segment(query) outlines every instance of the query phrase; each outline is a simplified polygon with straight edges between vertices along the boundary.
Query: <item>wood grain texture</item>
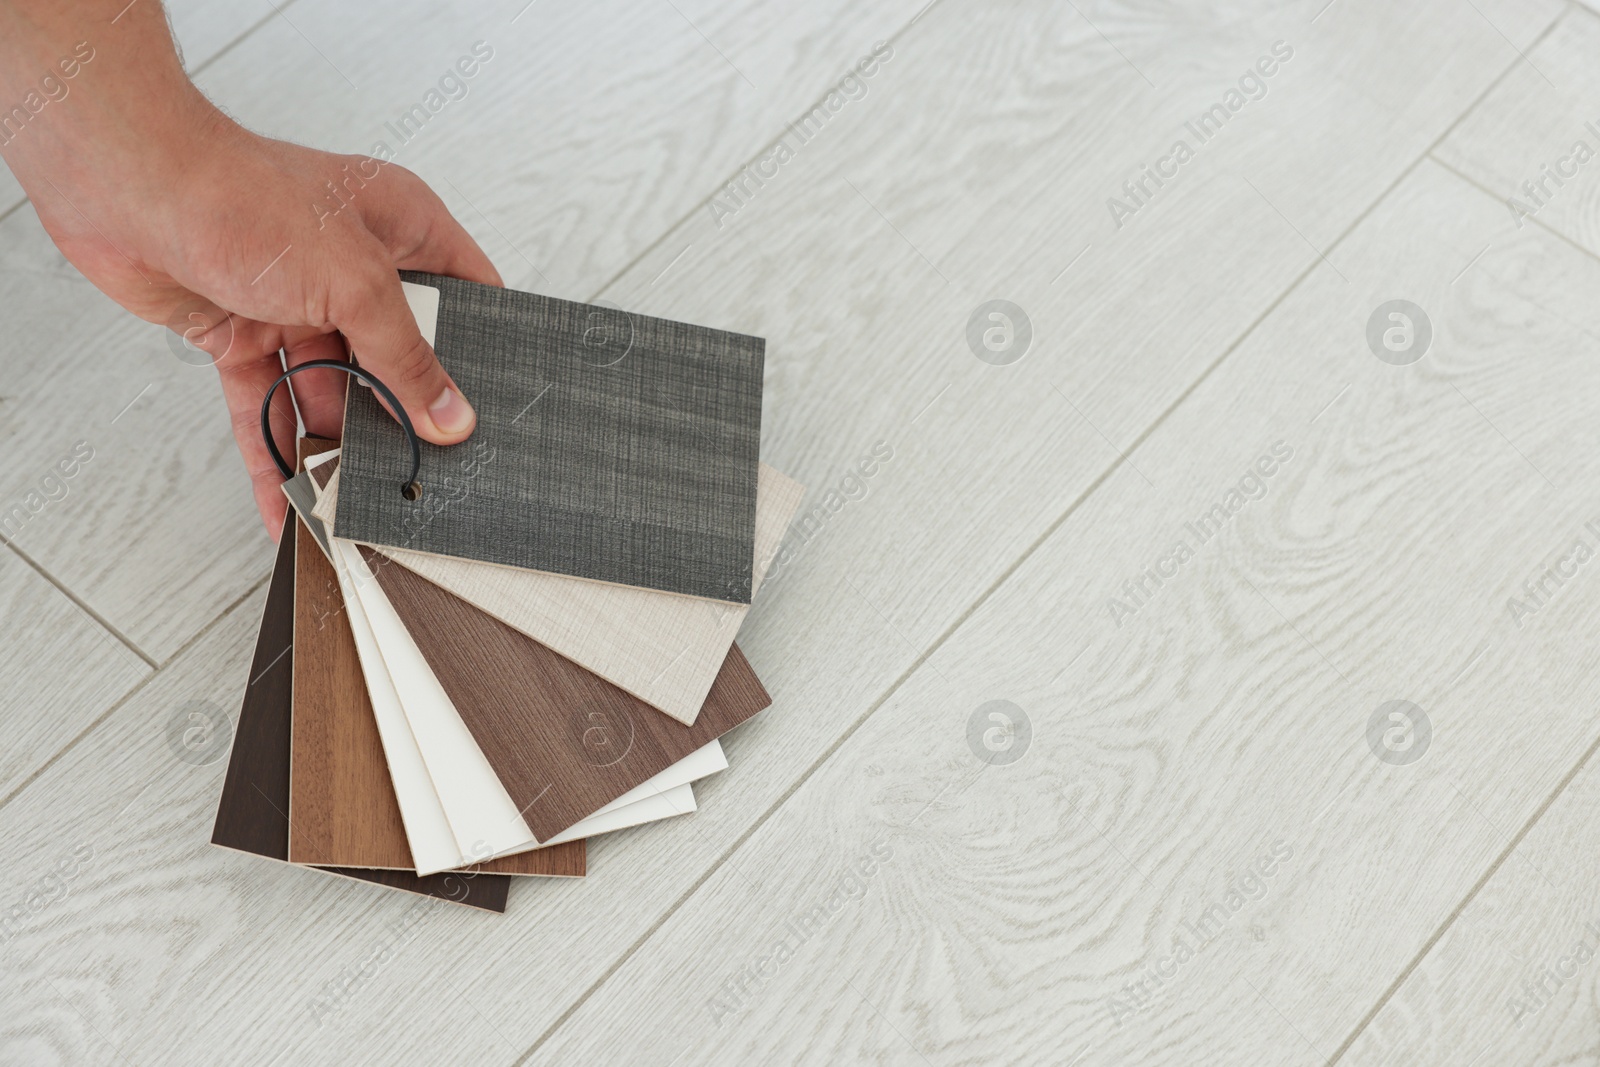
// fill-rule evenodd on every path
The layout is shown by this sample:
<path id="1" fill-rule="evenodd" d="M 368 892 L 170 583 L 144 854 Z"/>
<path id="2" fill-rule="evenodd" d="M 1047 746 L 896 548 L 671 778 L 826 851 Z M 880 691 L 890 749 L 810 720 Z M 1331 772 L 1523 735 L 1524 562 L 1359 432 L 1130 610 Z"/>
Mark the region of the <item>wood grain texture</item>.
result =
<path id="1" fill-rule="evenodd" d="M 385 556 L 685 724 L 692 726 L 748 612 L 748 605 L 710 604 L 691 598 L 401 550 L 385 550 Z M 771 467 L 762 464 L 758 489 L 753 589 L 757 593 L 805 489 Z M 316 510 L 331 517 L 337 505 L 339 477 L 329 470 Z"/>
<path id="2" fill-rule="evenodd" d="M 546 841 L 769 706 L 770 698 L 736 644 L 732 647 L 694 727 L 675 722 L 623 691 L 372 550 L 361 549 L 364 559 L 535 837 Z"/>
<path id="3" fill-rule="evenodd" d="M 293 647 L 297 544 L 292 514 L 285 522 L 268 586 L 240 710 L 236 717 L 227 770 L 218 802 L 211 840 L 215 845 L 285 861 L 289 858 L 290 773 L 293 684 Z"/>
<path id="4" fill-rule="evenodd" d="M 1115 473 L 739 848 L 720 872 L 538 1050 L 537 1062 L 626 1054 L 626 1035 L 596 1035 L 599 1019 L 645 1016 L 668 1061 L 1067 1063 L 1329 1063 L 1599 736 L 1591 708 L 1600 670 L 1591 648 L 1600 590 L 1586 563 L 1518 625 L 1507 604 L 1548 567 L 1571 575 L 1576 537 L 1600 557 L 1592 452 L 1600 443 L 1600 372 L 1592 358 L 1600 264 L 1534 227 L 1517 233 L 1492 199 L 1425 160 L 1328 257 L 1312 272 L 1129 458 L 1174 492 L 1154 491 L 1132 468 Z M 1371 313 L 1399 292 L 1428 310 L 1437 331 L 1425 359 L 1403 368 L 1375 359 L 1364 338 Z M 1369 732 L 1372 714 L 1394 699 L 1413 701 L 1432 722 L 1416 763 L 1385 762 Z M 1482 1043 L 1411 1046 L 1393 1062 L 1470 1062 Z M 990 742 L 985 705 L 998 699 L 1027 730 Z M 1188 528 L 1234 493 L 1220 531 Z M 1482 1062 L 1550 1062 L 1492 1051 Z M 771 890 L 752 894 L 746 871 L 761 871 Z M 1495 249 L 1460 274 L 1487 242 Z"/>
<path id="5" fill-rule="evenodd" d="M 289 528 L 292 516 L 285 524 L 268 590 L 244 697 L 234 725 L 234 740 L 213 826 L 211 844 L 288 863 L 291 849 L 291 742 L 294 663 L 293 635 L 298 542 Z M 318 866 L 324 872 L 495 912 L 505 911 L 509 879 L 498 877 L 466 877 L 439 874 L 420 878 L 414 872 L 361 870 L 350 866 Z"/>
<path id="6" fill-rule="evenodd" d="M 343 572 L 339 576 L 345 611 L 351 626 L 411 853 L 420 874 L 458 867 L 465 848 L 474 853 L 485 847 L 504 859 L 538 847 L 561 844 L 695 811 L 696 805 L 690 783 L 728 768 L 720 743 L 714 741 L 626 793 L 540 846 L 522 825 L 521 836 L 497 846 L 463 824 L 461 811 L 450 812 L 456 793 L 439 788 L 437 783 L 451 784 L 452 767 L 431 734 L 424 745 L 409 715 L 405 683 L 392 671 L 383 642 L 398 639 L 387 654 L 410 657 L 426 669 L 398 618 L 391 620 L 398 633 L 368 613 L 362 602 L 365 580 L 351 584 Z M 482 774 L 493 780 L 506 808 L 515 811 L 453 708 L 439 709 L 456 722 Z M 490 821 L 481 828 L 492 835 L 499 834 L 507 823 L 521 824 L 521 817 L 506 818 L 503 809 L 498 822 Z M 342 570 L 354 548 L 343 541 L 330 544 Z M 392 616 L 393 610 L 384 598 L 381 606 Z M 436 688 L 438 682 L 429 675 L 426 684 Z M 384 629 L 381 636 L 373 626 L 376 620 Z M 510 862 L 495 869 L 514 870 Z"/>
<path id="7" fill-rule="evenodd" d="M 1004 971 L 992 986 L 988 966 L 1020 943 L 1054 937 L 1092 887 L 1143 883 L 1119 863 L 1113 845 L 1155 876 L 1204 849 L 1206 871 L 1188 901 L 1198 910 L 1225 891 L 1231 859 L 1220 815 L 1198 831 L 1192 820 L 1133 820 L 1147 829 L 1131 846 L 1108 806 L 1078 805 L 1095 817 L 1050 823 L 1051 839 L 1034 850 L 1041 874 L 1031 881 L 1013 857 L 1039 834 L 1038 798 L 1068 781 L 988 777 L 962 792 L 962 782 L 920 790 L 934 760 L 970 758 L 960 732 L 928 726 L 951 687 L 933 669 L 967 682 L 939 652 L 914 691 L 896 681 L 1084 495 L 1122 478 L 1144 484 L 1114 453 L 1128 449 L 1288 290 L 1301 268 L 1321 264 L 1291 228 L 1298 226 L 1342 271 L 1354 270 L 1330 241 L 1382 194 L 1499 73 L 1519 60 L 1559 5 L 1476 1 L 1404 5 L 1342 0 L 1314 22 L 1310 6 L 1080 4 L 1056 20 L 1041 5 L 935 5 L 896 45 L 897 56 L 864 99 L 720 231 L 678 231 L 631 269 L 609 295 L 664 315 L 733 321 L 770 338 L 768 458 L 815 485 L 819 499 L 880 439 L 893 445 L 867 492 L 799 540 L 768 594 L 782 594 L 756 607 L 740 642 L 775 693 L 777 706 L 729 740 L 738 767 L 706 790 L 696 818 L 597 847 L 590 883 L 539 883 L 539 907 L 473 926 L 458 914 L 363 989 L 335 1025 L 307 1028 L 295 990 L 359 961 L 381 926 L 323 888 L 255 874 L 239 894 L 257 921 L 230 925 L 233 897 L 193 899 L 208 870 L 180 861 L 187 898 L 162 893 L 151 859 L 171 860 L 162 832 L 175 822 L 169 782 L 136 808 L 145 848 L 116 862 L 118 878 L 82 888 L 84 906 L 28 950 L 49 950 L 56 969 L 44 971 L 78 1000 L 85 1022 L 35 980 L 18 990 L 23 1022 L 47 1046 L 103 1059 L 96 1026 L 142 1060 L 249 1060 L 268 1046 L 312 1063 L 418 1055 L 506 1062 L 556 1060 L 558 1053 L 584 1045 L 578 1031 L 601 1011 L 608 1035 L 630 1001 L 605 986 L 634 988 L 634 960 L 669 938 L 681 951 L 672 982 L 707 980 L 707 996 L 759 956 L 768 928 L 750 916 L 778 918 L 773 903 L 806 911 L 830 899 L 845 869 L 837 850 L 859 826 L 838 821 L 809 784 L 818 756 L 862 724 L 894 713 L 887 739 L 901 745 L 934 732 L 954 750 L 854 765 L 861 779 L 905 792 L 903 821 L 970 819 L 964 836 L 948 831 L 933 836 L 946 851 L 953 835 L 982 852 L 965 896 L 922 877 L 925 865 L 880 895 L 906 852 L 873 875 L 866 902 L 857 902 L 784 968 L 796 1017 L 774 1031 L 797 1037 L 782 1061 L 825 1060 L 838 1047 L 861 1059 L 944 1062 L 919 1026 L 932 1020 L 965 1041 L 971 1063 L 1005 1039 L 1025 1042 L 1090 1000 L 1102 1011 L 1109 988 L 1099 976 L 1080 999 L 1026 1013 L 1039 989 L 1060 988 L 1061 966 Z M 607 34 L 565 36 L 572 23 L 537 23 L 542 53 L 516 65 L 516 83 L 474 85 L 472 102 L 493 118 L 459 137 L 442 121 L 438 161 L 415 161 L 442 190 L 441 173 L 495 221 L 444 193 L 512 276 L 532 269 L 495 228 L 534 253 L 530 233 L 567 253 L 546 268 L 558 292 L 646 232 L 646 245 L 697 179 L 694 157 L 738 126 L 752 95 L 685 21 L 666 34 L 642 6 L 633 37 L 605 54 L 616 66 L 572 77 Z M 1063 767 L 1099 743 L 1071 781 L 1105 782 L 1116 801 L 1132 804 L 1179 781 L 1161 773 L 1187 764 L 1193 819 L 1257 785 L 1239 762 L 1285 733 L 1258 738 L 1225 717 L 1198 731 L 1190 750 L 1147 742 L 1137 730 L 1194 707 L 1200 683 L 1228 673 L 1204 657 L 1213 644 L 1255 660 L 1273 653 L 1260 631 L 1290 637 L 1263 605 L 1257 618 L 1212 591 L 1223 633 L 1173 623 L 1148 641 L 1198 664 L 1195 685 L 1177 685 L 1126 706 L 1126 718 L 1088 735 L 1077 717 L 1096 710 L 1077 693 L 1048 724 L 1035 715 L 1037 752 L 1012 768 L 1027 774 L 1045 754 L 1061 757 Z M 1397 792 L 1386 809 L 1328 817 L 1340 825 L 1311 881 L 1334 867 L 1348 876 L 1311 908 L 1296 895 L 1277 920 L 1209 949 L 1172 993 L 1186 1003 L 1211 986 L 1229 986 L 1232 1015 L 1211 998 L 1192 1012 L 1193 1023 L 1250 1035 L 1280 1026 L 1262 1062 L 1294 1062 L 1295 1035 L 1230 969 L 1224 953 L 1280 944 L 1281 930 L 1305 927 L 1306 944 L 1392 934 L 1397 922 L 1357 906 L 1370 900 L 1406 901 L 1412 889 L 1382 880 L 1379 861 L 1340 845 L 1364 836 L 1382 840 L 1415 809 Z M 1104 201 L 1184 122 L 1236 80 L 1243 65 L 1279 36 L 1294 41 L 1305 80 L 1276 80 L 1264 105 L 1231 124 L 1169 199 L 1113 232 Z M 249 102 L 262 129 L 317 131 L 331 146 L 368 131 L 344 106 L 352 97 L 288 25 L 207 88 Z M 414 103 L 417 73 L 453 56 L 454 12 L 394 33 L 406 16 L 300 25 L 387 105 Z M 852 12 L 790 33 L 758 11 L 677 4 L 762 87 L 783 80 L 787 57 L 859 33 Z M 1049 574 L 1030 572 L 1041 598 L 1005 608 L 1026 620 L 983 640 L 1020 657 L 1026 645 L 1032 658 L 996 661 L 982 696 L 1011 690 L 1005 674 L 1061 669 L 1078 653 L 1049 611 L 1062 606 Z M 944 975 L 975 1012 L 869 984 L 882 960 L 852 953 L 836 968 L 830 941 L 852 940 L 848 917 L 883 902 L 907 932 L 892 943 L 935 994 Z M 1036 350 L 1014 367 L 978 370 L 962 335 L 970 309 L 996 293 L 1018 298 L 1038 325 Z M 1340 481 L 1295 532 L 1328 528 L 1342 504 L 1372 487 L 1402 484 L 1381 461 L 1406 426 L 1404 404 L 1339 453 Z M 1454 527 L 1398 562 L 1361 564 L 1403 578 L 1393 600 L 1361 599 L 1348 630 L 1396 637 L 1397 653 L 1435 633 L 1424 618 L 1394 614 L 1428 579 L 1407 584 L 1404 571 L 1461 545 Z M 22 813 L 0 809 L 9 841 L 22 851 L 50 841 L 69 796 L 76 818 L 112 821 L 55 768 L 15 801 Z M 750 829 L 785 811 L 810 837 L 788 837 L 789 853 L 816 857 L 825 842 L 826 871 L 757 865 L 752 851 L 731 849 Z M 678 901 L 716 894 L 734 941 L 697 940 L 677 932 Z M 1206 469 L 1147 469 L 1164 494 L 1201 505 L 1215 455 L 1196 456 Z M 1104 555 L 1102 578 L 1131 578 L 1117 566 L 1138 556 L 1137 546 L 1078 540 L 1064 573 Z M 63 762 L 83 776 L 83 750 L 113 763 L 125 754 L 121 714 L 93 733 Z M 1274 337 L 1276 359 L 1258 363 L 1256 389 L 1287 375 L 1307 339 L 1291 331 Z M 1294 679 L 1269 679 L 1286 717 L 1323 706 L 1315 689 Z M 1236 409 L 1209 401 L 1182 437 L 1204 445 L 1235 417 Z M 1007 927 L 918 925 L 926 899 Z M 715 66 L 733 91 L 722 95 L 676 95 L 678 78 Z M 1342 1018 L 1346 959 L 1296 958 L 1300 972 L 1329 978 Z M 521 34 L 536 15 L 606 20 L 617 9 L 601 5 L 537 6 L 513 28 Z M 1118 538 L 1136 539 L 1140 526 L 1168 514 L 1130 512 L 1126 500 L 1101 517 Z M 708 65 L 652 51 L 641 65 L 638 41 L 681 34 Z M 913 300 L 914 291 L 938 285 L 921 255 L 979 293 Z M 1341 339 L 1327 366 L 1353 351 L 1361 360 L 1360 315 L 1330 330 Z M 1139 977 L 1121 936 L 1108 948 L 1118 983 Z M 681 1054 L 678 1030 L 662 1026 L 651 1036 L 663 1065 Z M 1506 730 L 1479 731 L 1480 751 L 1501 756 Z M 1507 413 L 1533 419 L 1547 404 L 1486 410 L 1502 426 Z M 1048 377 L 1094 425 L 1049 400 Z M 1303 792 L 1328 778 L 1302 763 L 1294 786 Z M 1530 357 L 1505 383 L 1528 383 L 1543 362 Z M 1096 579 L 1078 610 L 1094 612 L 1107 594 Z M 1260 413 L 1284 398 L 1240 388 Z M 529 165 L 506 168 L 507 146 L 526 145 Z M 1309 592 L 1335 586 L 1318 567 L 1307 567 Z M 1151 937 L 1160 940 L 1192 912 L 1175 910 Z M 561 984 L 524 966 L 535 957 L 563 975 Z M 1316 380 L 1319 407 L 1346 382 Z M 481 188 L 444 169 L 453 153 Z M 580 1000 L 584 1005 L 548 1043 L 541 1039 Z M 746 1036 L 705 1057 L 733 1061 Z M 50 345 L 62 334 L 19 312 Z M 685 1025 L 710 1017 L 703 1001 L 691 1002 Z M 1473 453 L 1498 478 L 1503 454 Z M 1490 765 L 1481 780 L 1502 783 L 1517 775 Z M 736 954 L 718 971 L 710 960 L 719 948 Z M 1430 573 L 1443 588 L 1471 575 Z M 816 10 L 783 7 L 782 18 L 803 19 Z M 1411 514 L 1373 524 L 1402 531 Z M 1450 833 L 1452 811 L 1428 811 Z M 333 17 L 338 5 L 290 15 Z M 1319 541 L 1318 562 L 1342 558 Z M 1185 1035 L 1169 1028 L 1158 1053 Z M 1058 1062 L 1085 1051 L 1060 1045 Z"/>
<path id="8" fill-rule="evenodd" d="M 460 857 L 457 833 L 436 782 L 451 773 L 451 764 L 433 741 L 422 747 L 385 656 L 372 619 L 361 605 L 362 586 L 348 584 L 341 573 L 341 587 L 378 726 L 413 856 L 419 871 L 443 870 L 455 864 L 444 861 L 447 853 Z M 693 812 L 697 808 L 690 783 L 725 770 L 728 762 L 719 742 L 713 741 L 544 843 L 546 847 Z M 314 516 L 307 518 L 318 491 L 314 478 L 329 479 L 331 463 L 314 467 L 308 459 L 308 473 L 285 484 L 285 491 L 309 525 L 321 526 Z M 537 845 L 530 832 L 525 839 L 501 851 L 512 856 Z M 342 542 L 331 544 L 332 555 L 342 563 L 350 546 Z M 401 626 L 403 642 L 420 663 L 420 656 Z M 465 737 L 477 762 L 483 759 L 469 733 Z M 466 731 L 453 707 L 446 712 Z M 467 841 L 477 840 L 472 833 L 461 833 Z M 493 771 L 483 764 L 483 773 L 493 778 Z M 381 607 L 393 614 L 385 597 Z M 512 803 L 500 788 L 506 806 Z M 397 644 L 393 654 L 405 654 Z"/>
<path id="9" fill-rule="evenodd" d="M 289 861 L 314 865 L 416 871 L 411 852 L 335 571 L 304 523 L 295 521 L 294 604 Z M 500 874 L 579 877 L 586 872 L 585 842 L 579 840 L 475 864 L 467 869 Z M 334 449 L 337 443 L 301 440 L 301 457 Z"/>
<path id="10" fill-rule="evenodd" d="M 35 489 L 82 443 L 92 454 L 49 505 L 31 516 L 11 537 L 12 542 L 153 662 L 163 662 L 266 576 L 271 543 L 255 512 L 213 368 L 185 365 L 168 349 L 166 330 L 134 319 L 82 279 L 48 241 L 30 207 L 0 221 L 0 303 L 12 311 L 0 351 L 8 376 L 0 406 L 0 443 L 10 472 L 0 494 L 0 512 Z M 184 427 L 181 445 L 171 430 Z"/>
<path id="11" fill-rule="evenodd" d="M 290 856 L 291 862 L 359 867 L 414 868 L 354 642 L 333 568 L 303 522 L 294 522 L 297 545 L 295 564 L 292 766 L 290 804 Z"/>

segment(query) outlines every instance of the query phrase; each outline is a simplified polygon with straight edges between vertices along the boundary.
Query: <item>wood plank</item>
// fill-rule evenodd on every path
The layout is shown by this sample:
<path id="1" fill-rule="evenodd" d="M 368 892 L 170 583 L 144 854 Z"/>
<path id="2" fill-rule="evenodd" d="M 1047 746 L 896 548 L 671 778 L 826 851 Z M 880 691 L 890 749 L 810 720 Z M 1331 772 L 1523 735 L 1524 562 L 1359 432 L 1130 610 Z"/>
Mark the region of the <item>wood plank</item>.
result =
<path id="1" fill-rule="evenodd" d="M 162 662 L 266 576 L 271 562 L 271 543 L 256 517 L 243 464 L 237 455 L 214 369 L 184 364 L 168 348 L 168 331 L 130 317 L 81 278 L 52 246 L 27 208 L 0 222 L 0 300 L 8 310 L 7 330 L 0 340 L 0 359 L 8 369 L 0 410 L 0 443 L 13 473 L 0 496 L 0 511 L 31 489 L 81 442 L 93 453 L 67 485 L 66 495 L 28 519 L 11 540 L 153 661 Z M 181 445 L 172 430 L 184 426 Z"/>
<path id="2" fill-rule="evenodd" d="M 1600 675 L 1588 635 L 1600 613 L 1600 586 L 1581 571 L 1519 627 L 1507 603 L 1583 538 L 1600 546 L 1593 465 L 1600 373 L 1592 358 L 1600 264 L 1541 230 L 1514 231 L 1494 200 L 1426 161 L 1343 242 L 1312 274 L 821 767 L 536 1053 L 548 1062 L 619 1056 L 628 1038 L 600 1021 L 630 1017 L 679 1061 L 1325 1064 L 1597 736 L 1591 700 Z M 1399 293 L 1429 309 L 1435 334 L 1423 361 L 1396 367 L 1369 352 L 1364 332 L 1374 310 Z M 1432 720 L 1419 763 L 1386 759 L 1372 743 L 1370 718 L 1395 699 L 1415 702 Z M 994 702 L 1026 731 L 984 739 Z M 1492 239 L 1495 249 L 1463 277 L 1460 271 Z M 1222 529 L 1196 526 L 1217 505 Z"/>

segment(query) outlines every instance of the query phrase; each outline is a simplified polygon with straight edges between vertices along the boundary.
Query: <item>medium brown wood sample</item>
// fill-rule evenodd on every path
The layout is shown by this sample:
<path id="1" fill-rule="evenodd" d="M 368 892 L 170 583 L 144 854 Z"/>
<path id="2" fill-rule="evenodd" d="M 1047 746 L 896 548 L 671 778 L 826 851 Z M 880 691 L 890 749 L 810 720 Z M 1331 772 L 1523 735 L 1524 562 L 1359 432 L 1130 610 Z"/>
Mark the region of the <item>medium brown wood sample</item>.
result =
<path id="1" fill-rule="evenodd" d="M 413 866 L 354 640 L 333 569 L 303 521 L 295 522 L 296 545 L 289 858 L 291 862 L 391 869 Z"/>
<path id="2" fill-rule="evenodd" d="M 295 561 L 289 857 L 295 863 L 414 871 L 413 861 L 336 574 L 303 521 L 295 522 Z M 586 873 L 586 844 L 576 841 L 489 861 L 472 869 L 503 874 L 576 877 Z M 334 442 L 302 443 L 303 456 L 338 447 Z"/>
<path id="3" fill-rule="evenodd" d="M 293 605 L 296 541 L 289 524 L 295 522 L 292 515 L 286 519 L 243 701 L 238 715 L 229 763 L 214 825 L 212 844 L 287 862 L 289 835 L 290 749 Z M 423 877 L 404 871 L 376 871 L 334 867 L 314 867 L 320 871 L 495 912 L 505 911 L 510 878 L 500 875 L 439 874 Z"/>
<path id="4" fill-rule="evenodd" d="M 364 545 L 362 556 L 535 836 L 545 841 L 769 706 L 770 698 L 736 644 L 731 650 L 694 725 L 686 726 Z"/>

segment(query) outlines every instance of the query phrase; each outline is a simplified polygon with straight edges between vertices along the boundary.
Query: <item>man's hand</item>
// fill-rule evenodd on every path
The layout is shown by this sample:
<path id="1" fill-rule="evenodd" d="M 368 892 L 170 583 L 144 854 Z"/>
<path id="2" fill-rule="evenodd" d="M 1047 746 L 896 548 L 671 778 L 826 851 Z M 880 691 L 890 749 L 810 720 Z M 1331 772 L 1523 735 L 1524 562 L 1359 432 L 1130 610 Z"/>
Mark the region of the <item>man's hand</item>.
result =
<path id="1" fill-rule="evenodd" d="M 291 366 L 315 359 L 345 359 L 348 350 L 395 392 L 422 438 L 441 445 L 460 442 L 474 430 L 475 415 L 419 332 L 403 296 L 396 269 L 414 269 L 498 285 L 501 279 L 486 256 L 421 179 L 395 164 L 322 152 L 255 135 L 221 114 L 190 85 L 177 62 L 160 9 L 151 1 L 134 7 L 113 27 L 91 2 L 0 4 L 0 31 L 31 33 L 32 49 L 0 45 L 0 93 L 12 91 L 13 75 L 89 36 L 51 33 L 64 8 L 91 8 L 103 34 L 94 61 L 83 65 L 68 95 L 0 147 L 60 251 L 99 289 L 143 319 L 175 328 L 214 360 L 264 523 L 275 538 L 287 509 L 278 474 L 259 432 L 260 406 L 267 387 L 280 373 L 280 348 Z M 309 432 L 338 436 L 348 375 L 313 369 L 292 379 L 293 393 Z M 280 388 L 274 400 L 273 431 L 282 453 L 291 456 L 295 422 L 288 390 Z"/>

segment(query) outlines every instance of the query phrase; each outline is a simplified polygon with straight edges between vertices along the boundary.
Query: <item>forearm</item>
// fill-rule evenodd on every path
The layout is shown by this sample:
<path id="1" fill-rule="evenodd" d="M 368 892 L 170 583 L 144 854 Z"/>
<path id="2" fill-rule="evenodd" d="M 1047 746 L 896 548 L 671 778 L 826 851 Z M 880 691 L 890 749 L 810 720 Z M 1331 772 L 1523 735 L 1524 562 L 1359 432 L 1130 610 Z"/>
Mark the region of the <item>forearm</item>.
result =
<path id="1" fill-rule="evenodd" d="M 190 83 L 183 70 L 158 0 L 55 0 L 0 0 L 0 155 L 43 211 L 53 191 L 75 203 L 101 199 L 104 174 L 119 174 L 125 184 L 120 194 L 154 194 L 182 159 L 173 158 L 219 120 L 218 113 Z"/>

